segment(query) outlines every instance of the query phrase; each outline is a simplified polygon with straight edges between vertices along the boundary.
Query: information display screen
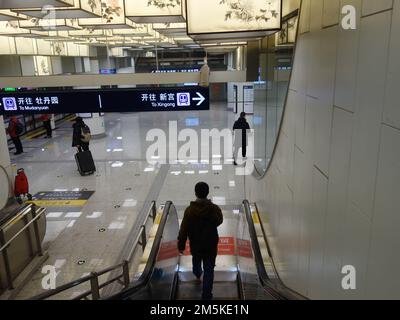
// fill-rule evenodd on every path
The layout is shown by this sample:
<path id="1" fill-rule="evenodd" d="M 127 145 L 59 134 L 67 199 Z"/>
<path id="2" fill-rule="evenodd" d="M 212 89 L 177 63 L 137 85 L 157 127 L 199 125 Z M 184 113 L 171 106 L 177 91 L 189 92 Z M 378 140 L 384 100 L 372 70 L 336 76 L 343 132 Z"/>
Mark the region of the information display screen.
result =
<path id="1" fill-rule="evenodd" d="M 7 115 L 46 113 L 54 114 L 61 113 L 85 113 L 128 112 L 181 111 L 188 111 L 209 110 L 209 89 L 205 87 L 169 87 L 167 88 L 151 88 L 117 89 L 75 90 L 56 91 L 14 92 L 0 93 L 0 114 Z"/>

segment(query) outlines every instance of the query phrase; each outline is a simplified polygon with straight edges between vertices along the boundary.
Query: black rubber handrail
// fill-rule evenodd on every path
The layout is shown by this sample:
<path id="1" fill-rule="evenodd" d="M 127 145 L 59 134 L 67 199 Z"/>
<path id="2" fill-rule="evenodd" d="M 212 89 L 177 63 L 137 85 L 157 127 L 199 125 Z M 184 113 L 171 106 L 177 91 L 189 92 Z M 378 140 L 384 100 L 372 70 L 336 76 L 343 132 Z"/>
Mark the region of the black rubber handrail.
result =
<path id="1" fill-rule="evenodd" d="M 168 201 L 165 205 L 161 219 L 158 228 L 151 250 L 149 257 L 144 270 L 138 280 L 133 283 L 131 287 L 126 289 L 119 293 L 111 297 L 107 298 L 107 300 L 124 300 L 128 298 L 143 289 L 147 287 L 150 283 L 153 273 L 163 236 L 164 230 L 171 208 L 175 208 L 172 202 Z"/>
<path id="2" fill-rule="evenodd" d="M 268 275 L 267 271 L 266 271 L 259 244 L 252 215 L 250 204 L 248 200 L 244 200 L 243 203 L 244 211 L 248 225 L 251 242 L 258 275 L 261 284 L 266 292 L 268 292 L 270 295 L 279 300 L 308 300 L 307 298 L 293 290 L 284 285 L 279 276 L 275 267 L 268 244 L 267 240 L 264 232 L 264 239 L 267 243 L 267 247 L 270 258 L 273 264 L 273 267 L 276 274 L 276 279 L 272 280 Z"/>

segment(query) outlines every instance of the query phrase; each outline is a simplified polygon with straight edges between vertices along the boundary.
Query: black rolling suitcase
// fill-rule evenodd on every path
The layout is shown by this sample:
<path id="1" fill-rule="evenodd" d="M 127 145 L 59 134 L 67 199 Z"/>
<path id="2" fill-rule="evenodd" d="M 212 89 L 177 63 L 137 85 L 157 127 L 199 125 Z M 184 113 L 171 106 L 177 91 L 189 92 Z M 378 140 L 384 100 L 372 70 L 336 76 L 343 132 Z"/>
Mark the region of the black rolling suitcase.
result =
<path id="1" fill-rule="evenodd" d="M 90 151 L 85 151 L 81 152 L 78 152 L 75 156 L 76 161 L 78 168 L 79 171 L 82 176 L 90 175 L 97 171 L 96 170 L 96 169 L 94 161 L 92 155 Z"/>

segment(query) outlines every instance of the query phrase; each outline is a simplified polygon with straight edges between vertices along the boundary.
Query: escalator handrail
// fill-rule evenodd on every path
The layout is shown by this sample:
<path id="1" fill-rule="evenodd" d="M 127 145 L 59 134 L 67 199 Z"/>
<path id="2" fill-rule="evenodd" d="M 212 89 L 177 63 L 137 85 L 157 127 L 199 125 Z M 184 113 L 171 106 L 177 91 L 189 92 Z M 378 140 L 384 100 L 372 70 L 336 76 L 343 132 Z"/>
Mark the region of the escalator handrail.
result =
<path id="1" fill-rule="evenodd" d="M 278 290 L 275 288 L 275 284 L 271 281 L 265 269 L 264 263 L 261 252 L 257 237 L 256 232 L 251 213 L 250 205 L 248 201 L 244 199 L 243 204 L 246 219 L 249 231 L 254 258 L 258 276 L 262 286 L 265 290 L 275 298 L 279 300 L 286 300 L 286 297 L 280 294 Z"/>
<path id="2" fill-rule="evenodd" d="M 0 218 L 0 229 L 4 229 L 4 230 L 8 228 L 23 218 L 23 217 L 34 209 L 34 205 L 32 204 L 26 204 L 24 205 L 19 207 L 10 212 L 4 217 Z"/>
<path id="3" fill-rule="evenodd" d="M 258 220 L 260 221 L 260 225 L 263 236 L 264 241 L 266 245 L 269 257 L 272 263 L 272 266 L 277 279 L 283 286 L 283 282 L 280 277 L 273 258 L 271 249 L 269 245 L 269 243 L 263 224 L 261 223 L 261 219 L 258 208 L 256 204 L 254 204 Z"/>
<path id="4" fill-rule="evenodd" d="M 284 285 L 278 274 L 274 264 L 268 244 L 266 237 L 265 240 L 267 244 L 268 253 L 272 262 L 274 270 L 277 276 L 277 280 L 271 280 L 265 268 L 264 262 L 262 256 L 255 228 L 251 210 L 250 204 L 248 200 L 244 200 L 243 205 L 247 222 L 248 224 L 252 247 L 256 264 L 257 272 L 261 283 L 266 291 L 274 297 L 281 300 L 307 300 L 307 298 L 293 290 Z M 265 233 L 263 233 L 263 234 L 265 238 Z"/>
<path id="5" fill-rule="evenodd" d="M 106 299 L 113 300 L 119 300 L 127 298 L 142 289 L 148 286 L 151 280 L 156 262 L 156 261 L 161 244 L 165 226 L 170 212 L 170 209 L 175 207 L 171 201 L 167 201 L 165 205 L 157 231 L 145 268 L 138 280 L 133 283 L 132 286 L 111 297 Z"/>

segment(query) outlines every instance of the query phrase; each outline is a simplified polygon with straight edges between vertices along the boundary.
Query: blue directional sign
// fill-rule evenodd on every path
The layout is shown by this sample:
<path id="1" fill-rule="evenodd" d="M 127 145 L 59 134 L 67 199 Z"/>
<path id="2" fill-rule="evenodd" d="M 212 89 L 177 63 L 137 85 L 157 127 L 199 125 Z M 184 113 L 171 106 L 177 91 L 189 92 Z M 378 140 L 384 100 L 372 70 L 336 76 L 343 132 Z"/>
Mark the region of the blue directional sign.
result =
<path id="1" fill-rule="evenodd" d="M 209 110 L 209 89 L 205 87 L 194 87 L 143 88 L 127 89 L 107 89 L 85 90 L 45 91 L 32 91 L 0 93 L 0 114 L 7 115 L 45 113 L 72 113 L 137 112 L 166 111 L 188 111 Z"/>
<path id="2" fill-rule="evenodd" d="M 117 69 L 100 69 L 100 74 L 115 74 L 117 73 Z"/>

